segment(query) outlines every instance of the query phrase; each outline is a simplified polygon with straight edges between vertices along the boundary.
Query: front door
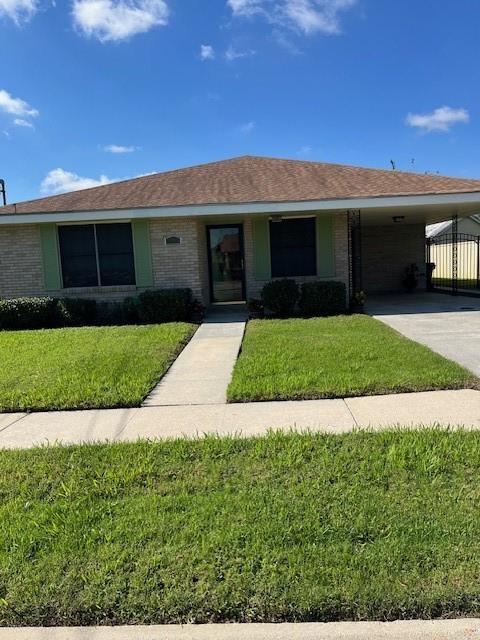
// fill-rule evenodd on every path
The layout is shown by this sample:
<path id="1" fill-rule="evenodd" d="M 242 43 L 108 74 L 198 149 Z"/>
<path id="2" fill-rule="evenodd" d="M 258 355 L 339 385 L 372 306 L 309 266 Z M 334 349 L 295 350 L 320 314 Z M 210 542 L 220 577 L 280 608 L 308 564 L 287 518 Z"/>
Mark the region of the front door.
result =
<path id="1" fill-rule="evenodd" d="M 207 235 L 211 302 L 224 302 L 243 301 L 245 297 L 244 270 L 243 241 L 242 225 L 214 225 L 207 227 Z"/>

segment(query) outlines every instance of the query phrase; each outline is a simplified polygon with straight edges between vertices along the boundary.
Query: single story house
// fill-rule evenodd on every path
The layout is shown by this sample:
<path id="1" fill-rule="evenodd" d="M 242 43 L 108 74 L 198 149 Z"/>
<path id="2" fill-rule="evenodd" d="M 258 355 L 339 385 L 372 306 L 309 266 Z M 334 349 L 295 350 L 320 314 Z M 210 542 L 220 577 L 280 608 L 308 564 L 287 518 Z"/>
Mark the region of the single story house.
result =
<path id="1" fill-rule="evenodd" d="M 0 297 L 53 295 L 115 299 L 149 288 L 191 287 L 194 296 L 205 303 L 235 301 L 258 297 L 264 284 L 273 278 L 291 277 L 300 282 L 316 279 L 344 281 L 350 294 L 361 289 L 369 293 L 400 291 L 403 271 L 412 262 L 425 271 L 425 226 L 453 216 L 468 216 L 480 208 L 480 181 L 304 161 L 245 156 L 152 175 L 73 192 L 0 207 Z"/>

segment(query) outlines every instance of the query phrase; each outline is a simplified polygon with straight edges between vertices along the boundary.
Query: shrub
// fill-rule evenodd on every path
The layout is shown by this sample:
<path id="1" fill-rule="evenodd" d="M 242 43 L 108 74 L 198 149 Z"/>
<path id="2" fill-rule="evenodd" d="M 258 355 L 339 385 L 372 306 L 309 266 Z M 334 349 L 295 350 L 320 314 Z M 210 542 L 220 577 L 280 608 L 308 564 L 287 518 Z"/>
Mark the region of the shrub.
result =
<path id="1" fill-rule="evenodd" d="M 121 313 L 122 317 L 123 324 L 137 324 L 139 321 L 139 309 L 140 307 L 139 298 L 128 297 L 123 300 Z"/>
<path id="2" fill-rule="evenodd" d="M 63 319 L 61 310 L 57 299 L 49 297 L 42 297 L 40 298 L 21 298 L 6 300 L 0 300 L 0 329 L 40 329 L 45 328 L 58 327 L 63 324 Z"/>
<path id="3" fill-rule="evenodd" d="M 192 294 L 191 290 L 187 288 L 181 289 L 170 289 L 146 291 L 140 294 L 138 298 L 139 303 L 138 308 L 138 313 L 140 322 L 147 323 L 157 323 L 177 321 L 185 321 L 189 319 L 192 309 Z"/>
<path id="4" fill-rule="evenodd" d="M 67 326 L 91 326 L 96 324 L 97 320 L 97 302 L 91 299 L 73 298 L 65 298 L 58 301 L 63 317 L 64 324 Z"/>
<path id="5" fill-rule="evenodd" d="M 194 310 L 191 289 L 171 289 L 169 290 L 146 291 L 135 298 L 130 297 L 120 301 L 98 302 L 92 299 L 72 298 L 64 298 L 60 299 L 47 297 L 10 299 L 0 300 L 0 330 L 31 329 L 44 329 L 65 326 L 101 326 L 146 323 L 148 324 L 189 320 Z"/>
<path id="6" fill-rule="evenodd" d="M 346 288 L 344 283 L 335 281 L 316 281 L 302 284 L 299 302 L 299 307 L 303 316 L 328 316 L 342 314 L 346 312 Z"/>
<path id="7" fill-rule="evenodd" d="M 293 314 L 299 295 L 299 289 L 297 283 L 293 280 L 287 279 L 272 281 L 264 285 L 261 296 L 264 307 L 281 317 L 286 317 Z"/>

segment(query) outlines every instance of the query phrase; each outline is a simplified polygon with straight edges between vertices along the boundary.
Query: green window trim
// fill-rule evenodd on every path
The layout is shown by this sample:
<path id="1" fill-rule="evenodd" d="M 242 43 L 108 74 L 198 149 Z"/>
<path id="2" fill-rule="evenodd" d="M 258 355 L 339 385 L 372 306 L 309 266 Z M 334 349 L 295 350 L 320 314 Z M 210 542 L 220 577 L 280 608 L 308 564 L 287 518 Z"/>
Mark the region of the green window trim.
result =
<path id="1" fill-rule="evenodd" d="M 252 226 L 254 262 L 254 272 L 256 280 L 269 280 L 271 277 L 270 240 L 269 221 L 267 217 L 252 220 Z"/>
<path id="2" fill-rule="evenodd" d="M 47 291 L 59 290 L 62 286 L 61 280 L 57 229 L 55 223 L 40 224 L 40 235 L 42 258 L 43 268 L 44 286 Z"/>
<path id="3" fill-rule="evenodd" d="M 316 223 L 317 266 L 317 276 L 321 278 L 335 277 L 335 248 L 334 225 L 334 217 L 330 215 L 317 216 Z"/>
<path id="4" fill-rule="evenodd" d="M 154 285 L 153 276 L 152 256 L 150 234 L 150 225 L 148 220 L 142 219 L 132 220 L 132 236 L 133 240 L 136 280 L 137 287 L 149 287 Z"/>

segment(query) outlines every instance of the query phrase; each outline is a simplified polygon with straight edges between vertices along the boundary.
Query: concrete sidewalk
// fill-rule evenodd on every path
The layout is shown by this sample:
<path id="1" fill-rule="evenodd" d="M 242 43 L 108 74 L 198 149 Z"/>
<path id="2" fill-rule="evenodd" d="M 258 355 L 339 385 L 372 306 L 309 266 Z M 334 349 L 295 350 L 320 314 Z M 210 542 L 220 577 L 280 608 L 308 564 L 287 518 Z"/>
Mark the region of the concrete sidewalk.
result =
<path id="1" fill-rule="evenodd" d="M 245 328 L 245 313 L 238 312 L 230 315 L 211 313 L 201 325 L 185 348 L 180 354 L 168 372 L 145 400 L 144 406 L 193 405 L 201 405 L 227 403 L 227 389 L 241 345 Z"/>
<path id="2" fill-rule="evenodd" d="M 0 640 L 459 640 L 463 639 L 480 640 L 480 619 L 460 619 L 455 620 L 421 621 L 367 622 L 312 623 L 296 624 L 247 624 L 203 625 L 171 625 L 144 627 L 139 626 L 121 627 L 74 628 L 44 628 L 0 629 Z"/>
<path id="3" fill-rule="evenodd" d="M 101 441 L 134 441 L 140 438 L 153 438 L 194 437 L 208 433 L 221 435 L 238 434 L 249 436 L 265 434 L 269 429 L 289 429 L 321 431 L 339 433 L 359 427 L 383 428 L 395 425 L 407 427 L 436 424 L 480 428 L 480 391 L 470 390 L 425 392 L 328 400 L 295 401 L 236 404 L 208 404 L 192 406 L 161 406 L 126 409 L 50 412 L 26 414 L 0 414 L 0 448 L 25 448 L 44 443 L 75 443 Z"/>

